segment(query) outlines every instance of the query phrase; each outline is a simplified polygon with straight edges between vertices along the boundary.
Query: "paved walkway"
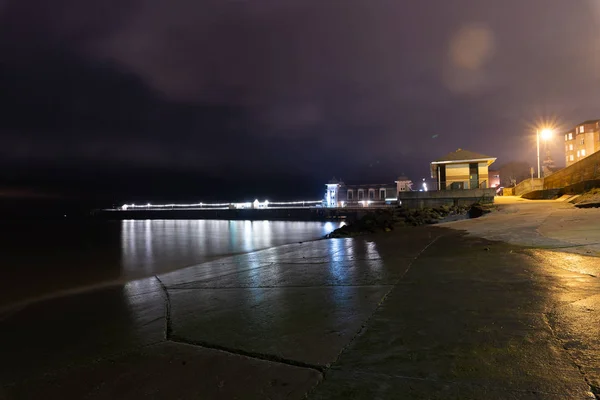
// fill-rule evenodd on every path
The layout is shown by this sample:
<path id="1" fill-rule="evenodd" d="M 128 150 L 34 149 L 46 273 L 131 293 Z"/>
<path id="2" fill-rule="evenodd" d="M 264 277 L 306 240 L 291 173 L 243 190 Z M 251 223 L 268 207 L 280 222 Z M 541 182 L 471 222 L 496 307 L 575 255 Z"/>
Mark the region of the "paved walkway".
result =
<path id="1" fill-rule="evenodd" d="M 523 248 L 496 226 L 514 214 L 534 215 L 520 229 L 531 233 L 548 222 L 561 208 L 546 210 L 547 204 L 526 204 L 523 209 L 505 210 L 478 220 L 453 224 L 462 229 L 470 227 L 472 234 L 444 227 L 408 228 L 390 234 L 352 239 L 336 239 L 289 245 L 215 261 L 120 287 L 40 303 L 0 316 L 0 398 L 173 399 L 297 399 L 305 397 L 316 399 L 569 399 L 592 398 L 600 392 L 600 262 L 590 255 L 536 248 L 543 242 L 533 241 Z M 499 243 L 480 236 L 507 239 Z M 565 237 L 549 239 L 570 243 Z M 526 232 L 516 237 L 527 241 Z M 581 240 L 573 233 L 568 240 Z"/>
<path id="2" fill-rule="evenodd" d="M 554 249 L 581 254 L 600 256 L 600 229 L 598 228 L 600 220 L 600 208 L 579 209 L 564 201 L 554 201 L 546 200 L 532 201 L 513 196 L 499 196 L 495 201 L 499 211 L 480 219 L 458 221 L 442 225 L 455 229 L 463 229 L 474 235 L 493 240 L 499 240 L 509 243 L 537 248 Z"/>

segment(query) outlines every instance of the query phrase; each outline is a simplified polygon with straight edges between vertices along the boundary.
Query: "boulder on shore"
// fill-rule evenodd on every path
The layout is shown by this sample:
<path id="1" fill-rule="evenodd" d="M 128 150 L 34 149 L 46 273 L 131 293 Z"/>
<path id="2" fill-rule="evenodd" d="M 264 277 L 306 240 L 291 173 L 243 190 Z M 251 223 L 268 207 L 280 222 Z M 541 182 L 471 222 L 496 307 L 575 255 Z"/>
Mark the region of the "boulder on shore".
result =
<path id="1" fill-rule="evenodd" d="M 392 231 L 395 227 L 428 225 L 442 222 L 446 219 L 459 219 L 463 217 L 475 218 L 491 211 L 487 207 L 476 204 L 472 206 L 443 206 L 435 208 L 430 208 L 410 210 L 399 207 L 395 208 L 377 209 L 365 215 L 361 218 L 330 233 L 326 238 L 335 238 L 350 237 L 383 231 L 388 232 Z"/>

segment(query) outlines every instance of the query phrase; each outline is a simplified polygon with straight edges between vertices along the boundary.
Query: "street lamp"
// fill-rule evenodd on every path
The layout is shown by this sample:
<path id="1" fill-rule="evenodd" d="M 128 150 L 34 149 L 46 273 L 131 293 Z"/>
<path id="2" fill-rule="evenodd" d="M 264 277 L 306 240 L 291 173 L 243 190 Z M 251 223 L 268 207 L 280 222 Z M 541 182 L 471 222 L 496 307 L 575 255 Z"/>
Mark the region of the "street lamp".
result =
<path id="1" fill-rule="evenodd" d="M 552 132 L 550 129 L 544 128 L 546 129 L 537 129 L 537 153 L 538 175 L 538 179 L 541 178 L 540 154 L 540 136 L 543 140 L 547 140 L 552 137 Z"/>

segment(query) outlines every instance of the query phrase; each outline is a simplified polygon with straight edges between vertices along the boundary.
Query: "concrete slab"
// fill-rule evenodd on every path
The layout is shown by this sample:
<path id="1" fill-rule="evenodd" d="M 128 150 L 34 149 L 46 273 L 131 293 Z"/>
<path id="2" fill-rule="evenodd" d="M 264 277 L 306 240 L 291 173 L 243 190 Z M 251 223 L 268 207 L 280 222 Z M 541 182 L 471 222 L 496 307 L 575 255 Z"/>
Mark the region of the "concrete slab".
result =
<path id="1" fill-rule="evenodd" d="M 164 399 L 271 399 L 279 398 L 300 399 L 320 381 L 321 374 L 314 370 L 249 358 L 216 350 L 205 349 L 187 345 L 166 342 L 146 347 L 133 353 L 120 357 L 105 360 L 56 377 L 40 379 L 0 389 L 0 397 L 12 398 L 67 399 L 137 399 L 141 398 Z"/>
<path id="2" fill-rule="evenodd" d="M 499 210 L 477 219 L 459 221 L 441 224 L 438 226 L 460 230 L 464 230 L 475 236 L 523 246 L 538 248 L 555 249 L 582 254 L 600 255 L 600 231 L 597 227 L 600 220 L 600 209 L 577 209 L 571 204 L 554 200 L 544 200 L 534 201 L 504 196 L 496 197 Z"/>
<path id="3" fill-rule="evenodd" d="M 580 253 L 587 254 L 600 255 L 600 230 L 599 226 L 600 218 L 600 209 L 594 208 L 589 208 L 583 209 L 572 207 L 566 208 L 559 208 L 552 213 L 551 217 L 545 220 L 538 228 L 538 232 L 546 237 L 573 245 L 578 246 Z"/>
<path id="4" fill-rule="evenodd" d="M 327 373 L 323 383 L 315 391 L 314 398 L 344 398 L 335 394 L 335 385 L 340 389 L 342 379 L 352 377 L 352 385 L 344 390 L 345 398 L 446 398 L 539 398 L 593 398 L 590 387 L 579 368 L 547 322 L 546 312 L 559 304 L 566 287 L 553 273 L 562 269 L 551 266 L 541 266 L 519 248 L 480 240 L 470 245 L 468 252 L 462 251 L 455 236 L 445 236 L 418 259 L 370 320 L 366 331 L 350 345 L 333 367 L 332 378 Z"/>
<path id="5" fill-rule="evenodd" d="M 252 287 L 263 286 L 302 285 L 365 284 L 365 283 L 386 284 L 396 279 L 403 270 L 399 264 L 405 265 L 413 259 L 426 243 L 435 237 L 429 233 L 423 235 L 412 235 L 407 231 L 402 245 L 393 247 L 391 252 L 388 245 L 379 246 L 382 237 L 377 237 L 376 241 L 370 238 L 340 239 L 322 240 L 284 246 L 226 258 L 158 276 L 164 285 L 169 288 Z M 395 261 L 383 267 L 381 251 L 386 251 L 386 261 Z M 398 263 L 399 258 L 406 261 Z M 354 278 L 361 278 L 360 283 Z M 344 274 L 337 273 L 344 270 Z"/>
<path id="6" fill-rule="evenodd" d="M 460 399 L 511 400 L 564 400 L 568 398 L 589 399 L 594 399 L 593 395 L 584 393 L 583 397 L 569 397 L 569 393 L 545 390 L 541 391 L 521 390 L 517 388 L 510 388 L 503 384 L 499 386 L 491 386 L 469 382 L 463 382 L 423 379 L 399 375 L 392 372 L 386 373 L 366 373 L 355 371 L 341 371 L 333 369 L 326 374 L 324 380 L 309 398 L 316 400 L 354 400 L 358 399 L 379 400 L 437 400 Z M 573 393 L 576 396 L 582 393 Z"/>
<path id="7" fill-rule="evenodd" d="M 266 357 L 273 357 L 313 365 L 324 366 L 335 361 L 338 355 L 360 329 L 364 322 L 373 312 L 386 293 L 390 290 L 390 286 L 336 286 L 332 287 L 225 289 L 215 290 L 179 290 L 170 292 L 172 331 L 174 340 L 192 343 L 202 343 Z"/>
<path id="8" fill-rule="evenodd" d="M 586 297 L 578 301 L 555 308 L 548 314 L 549 322 L 566 349 L 572 356 L 576 364 L 580 366 L 582 372 L 587 378 L 589 384 L 595 389 L 596 393 L 600 393 L 600 291 L 595 292 L 599 294 Z"/>

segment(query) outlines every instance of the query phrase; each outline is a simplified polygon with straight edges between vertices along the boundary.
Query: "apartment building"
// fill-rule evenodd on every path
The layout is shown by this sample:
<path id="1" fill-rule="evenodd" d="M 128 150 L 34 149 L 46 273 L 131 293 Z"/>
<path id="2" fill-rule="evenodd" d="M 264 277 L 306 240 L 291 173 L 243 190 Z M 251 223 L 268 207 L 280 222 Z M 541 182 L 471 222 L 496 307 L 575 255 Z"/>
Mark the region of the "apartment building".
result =
<path id="1" fill-rule="evenodd" d="M 572 129 L 565 133 L 565 154 L 566 166 L 569 166 L 595 152 L 600 151 L 600 120 L 588 120 L 577 125 Z"/>

